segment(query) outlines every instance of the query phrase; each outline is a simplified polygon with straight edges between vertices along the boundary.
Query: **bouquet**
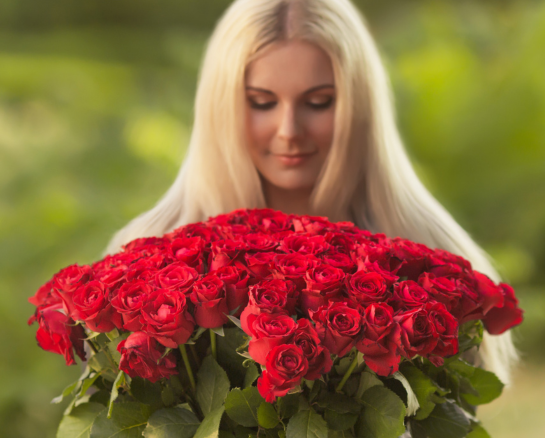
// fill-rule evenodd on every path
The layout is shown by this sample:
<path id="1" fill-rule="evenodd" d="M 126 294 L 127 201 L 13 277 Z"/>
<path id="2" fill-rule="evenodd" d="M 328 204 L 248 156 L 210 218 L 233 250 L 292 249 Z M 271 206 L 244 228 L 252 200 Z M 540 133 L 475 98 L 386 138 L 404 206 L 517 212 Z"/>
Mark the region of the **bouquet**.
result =
<path id="1" fill-rule="evenodd" d="M 497 335 L 523 321 L 513 289 L 505 283 L 495 284 L 487 276 L 472 269 L 468 261 L 456 255 L 409 241 L 361 230 L 348 222 L 332 223 L 321 217 L 290 215 L 268 209 L 240 210 L 182 227 L 161 237 L 141 238 L 128 243 L 122 250 L 89 266 L 72 265 L 59 271 L 28 300 L 37 307 L 29 323 L 38 322 L 37 341 L 43 349 L 63 355 L 67 365 L 75 364 L 76 355 L 86 362 L 82 376 L 53 401 L 72 396 L 58 430 L 57 438 L 77 437 L 285 438 L 397 438 L 408 429 L 414 438 L 454 438 L 488 436 L 474 415 L 476 407 L 499 396 L 503 385 L 494 374 L 472 364 L 485 330 Z"/>

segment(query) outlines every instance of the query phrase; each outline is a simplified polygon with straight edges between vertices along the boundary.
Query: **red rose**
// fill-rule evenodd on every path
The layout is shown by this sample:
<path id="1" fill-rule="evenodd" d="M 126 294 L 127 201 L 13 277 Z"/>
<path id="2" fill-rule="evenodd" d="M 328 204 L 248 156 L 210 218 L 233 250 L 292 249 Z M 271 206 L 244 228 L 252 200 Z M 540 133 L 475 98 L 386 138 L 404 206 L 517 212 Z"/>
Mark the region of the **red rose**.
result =
<path id="1" fill-rule="evenodd" d="M 356 345 L 357 349 L 364 354 L 364 359 L 369 368 L 379 375 L 384 376 L 388 376 L 398 371 L 401 358 L 399 345 L 401 344 L 400 333 L 400 327 L 394 320 L 394 312 L 391 306 L 384 303 L 373 303 L 366 308 L 364 314 L 364 328 L 362 337 Z"/>
<path id="2" fill-rule="evenodd" d="M 57 303 L 63 303 L 57 291 L 53 287 L 53 281 L 49 281 L 41 286 L 35 294 L 35 295 L 28 299 L 29 302 L 37 307 L 43 305 Z"/>
<path id="3" fill-rule="evenodd" d="M 309 255 L 317 255 L 327 251 L 330 247 L 323 236 L 319 235 L 313 236 L 293 233 L 284 238 L 280 246 L 281 250 L 287 253 L 299 253 Z"/>
<path id="4" fill-rule="evenodd" d="M 119 365 L 120 370 L 124 371 L 131 377 L 140 377 L 148 380 L 154 383 L 161 378 L 168 378 L 173 375 L 178 374 L 175 357 L 172 352 L 164 356 L 165 348 L 153 338 L 142 332 L 134 332 L 127 339 L 120 342 L 117 349 L 121 354 L 121 359 Z"/>
<path id="5" fill-rule="evenodd" d="M 271 236 L 267 234 L 263 233 L 250 233 L 244 236 L 244 242 L 246 245 L 246 249 L 250 251 L 261 251 L 259 252 L 268 251 L 273 251 L 278 245 L 278 241 Z"/>
<path id="6" fill-rule="evenodd" d="M 321 345 L 320 340 L 317 333 L 309 320 L 305 318 L 302 318 L 297 321 L 297 326 L 293 338 L 293 344 L 301 348 L 308 362 L 308 371 L 303 378 L 310 380 L 314 380 L 319 378 L 330 371 L 332 366 L 332 362 L 329 351 Z"/>
<path id="7" fill-rule="evenodd" d="M 378 302 L 386 302 L 391 298 L 392 293 L 388 288 L 388 286 L 382 275 L 375 272 L 358 271 L 354 274 L 347 276 L 345 281 L 347 289 L 348 297 L 356 303 L 365 306 Z"/>
<path id="8" fill-rule="evenodd" d="M 210 271 L 216 270 L 224 266 L 230 265 L 235 259 L 245 248 L 245 246 L 243 242 L 231 240 L 218 240 L 211 243 L 211 251 L 208 262 Z"/>
<path id="9" fill-rule="evenodd" d="M 444 362 L 442 358 L 454 355 L 458 353 L 458 321 L 449 313 L 444 304 L 440 303 L 430 303 L 426 305 L 430 320 L 434 326 L 437 333 L 438 339 L 437 345 L 431 353 L 430 360 L 437 366 L 441 366 Z"/>
<path id="10" fill-rule="evenodd" d="M 401 309 L 409 309 L 424 306 L 429 300 L 429 295 L 425 289 L 412 280 L 406 280 L 398 283 L 394 285 L 394 295 L 392 301 L 394 308 L 398 310 Z"/>
<path id="11" fill-rule="evenodd" d="M 205 242 L 202 238 L 197 236 L 198 237 L 190 237 L 176 238 L 171 242 L 170 247 L 173 257 L 179 261 L 197 270 L 199 274 L 204 274 L 204 250 Z"/>
<path id="12" fill-rule="evenodd" d="M 451 279 L 443 277 L 437 277 L 431 273 L 425 272 L 419 276 L 418 282 L 430 295 L 433 299 L 444 304 L 449 311 L 458 306 L 458 304 L 462 295 L 461 291 L 456 287 L 456 283 Z"/>
<path id="13" fill-rule="evenodd" d="M 518 306 L 518 301 L 512 287 L 504 283 L 500 283 L 499 286 L 503 294 L 504 299 L 503 306 L 493 308 L 484 316 L 483 320 L 485 327 L 489 333 L 496 335 L 504 332 L 510 328 L 521 323 L 523 319 L 523 311 Z"/>
<path id="14" fill-rule="evenodd" d="M 111 299 L 112 306 L 121 314 L 123 321 L 123 329 L 134 332 L 142 330 L 141 312 L 141 308 L 146 301 L 149 294 L 153 293 L 153 288 L 148 284 L 140 279 L 134 282 L 125 283 L 118 289 L 116 294 Z"/>
<path id="15" fill-rule="evenodd" d="M 239 316 L 248 303 L 248 286 L 249 274 L 244 270 L 236 266 L 225 266 L 213 272 L 225 285 L 227 296 L 227 306 L 229 314 L 233 314 L 235 316 Z"/>
<path id="16" fill-rule="evenodd" d="M 428 257 L 433 254 L 433 250 L 422 244 L 399 238 L 395 238 L 391 240 L 391 250 L 392 256 L 404 262 L 400 265 L 399 269 L 396 273 L 399 277 L 407 276 L 409 280 L 417 280 L 426 267 L 428 261 Z"/>
<path id="17" fill-rule="evenodd" d="M 248 253 L 244 254 L 245 264 L 247 269 L 251 275 L 259 279 L 270 277 L 272 268 L 274 266 L 273 261 L 277 254 L 270 252 L 259 252 L 254 254 Z"/>
<path id="18" fill-rule="evenodd" d="M 330 230 L 334 229 L 335 225 L 328 221 L 329 220 L 325 217 L 310 216 L 304 215 L 306 216 L 300 216 L 296 218 L 293 218 L 293 222 L 294 228 L 296 232 L 301 233 L 305 232 L 311 235 L 323 234 Z"/>
<path id="19" fill-rule="evenodd" d="M 296 327 L 295 321 L 290 317 L 284 314 L 276 314 L 262 313 L 256 316 L 252 314 L 248 319 L 248 326 L 249 334 L 252 338 L 249 343 L 248 351 L 253 360 L 265 366 L 265 360 L 269 351 L 274 347 L 289 342 L 294 334 Z"/>
<path id="20" fill-rule="evenodd" d="M 341 357 L 347 354 L 355 345 L 361 333 L 362 325 L 362 320 L 360 312 L 354 305 L 348 302 L 330 302 L 327 307 L 322 307 L 316 312 L 310 311 L 310 316 L 316 323 L 316 331 L 324 346 L 332 353 Z"/>
<path id="21" fill-rule="evenodd" d="M 314 268 L 307 270 L 305 274 L 305 278 L 306 288 L 302 290 L 301 299 L 301 309 L 306 313 L 309 309 L 315 311 L 321 306 L 326 305 L 330 300 L 341 297 L 341 289 L 346 274 L 341 269 L 330 266 L 324 264 L 320 264 Z"/>
<path id="22" fill-rule="evenodd" d="M 332 232 L 327 232 L 324 236 L 325 240 L 337 251 L 340 253 L 349 254 L 355 247 L 357 243 L 353 236 L 340 232 L 334 231 Z"/>
<path id="23" fill-rule="evenodd" d="M 199 277 L 198 271 L 182 263 L 172 263 L 156 273 L 155 278 L 155 283 L 161 288 L 177 290 L 184 293 L 187 293 L 192 285 Z"/>
<path id="24" fill-rule="evenodd" d="M 308 369 L 308 362 L 301 348 L 295 345 L 280 345 L 271 349 L 266 360 L 266 369 L 258 381 L 258 390 L 267 402 L 271 403 L 275 401 L 276 397 L 285 395 L 293 388 L 300 384 Z"/>
<path id="25" fill-rule="evenodd" d="M 322 258 L 323 262 L 328 265 L 341 269 L 346 273 L 353 273 L 356 269 L 356 265 L 350 256 L 346 254 L 340 252 L 331 253 L 325 254 Z"/>
<path id="26" fill-rule="evenodd" d="M 85 360 L 84 344 L 83 341 L 86 336 L 81 325 L 76 325 L 73 320 L 63 313 L 61 302 L 38 308 L 35 315 L 29 321 L 30 324 L 37 320 L 39 325 L 36 335 L 37 342 L 40 347 L 47 351 L 63 355 L 67 365 L 72 365 L 76 363 L 74 359 L 74 351 L 83 360 Z"/>
<path id="27" fill-rule="evenodd" d="M 394 319 L 400 326 L 401 330 L 401 337 L 404 353 L 410 359 L 416 355 L 426 356 L 435 349 L 438 341 L 438 335 L 433 321 L 431 320 L 426 308 L 422 307 L 403 312 L 395 316 Z"/>
<path id="28" fill-rule="evenodd" d="M 121 329 L 123 324 L 121 315 L 117 311 L 112 305 L 102 283 L 98 281 L 94 280 L 82 286 L 75 291 L 73 295 L 73 310 L 70 315 L 75 321 L 83 321 L 90 330 L 103 333 L 108 332 L 116 328 Z"/>
<path id="29" fill-rule="evenodd" d="M 474 276 L 481 304 L 482 312 L 485 316 L 492 307 L 503 307 L 504 301 L 504 295 L 502 289 L 496 285 L 485 275 L 477 271 L 473 271 Z"/>
<path id="30" fill-rule="evenodd" d="M 148 282 L 152 282 L 155 278 L 157 272 L 165 266 L 168 260 L 163 254 L 156 254 L 151 256 L 141 258 L 132 263 L 127 270 L 125 276 L 126 281 L 133 281 L 140 280 Z"/>
<path id="31" fill-rule="evenodd" d="M 249 223 L 259 229 L 266 232 L 274 233 L 291 230 L 293 226 L 291 218 L 287 215 L 281 212 L 270 209 L 253 210 L 248 219 Z"/>
<path id="32" fill-rule="evenodd" d="M 67 314 L 71 314 L 73 309 L 72 300 L 73 293 L 81 286 L 87 283 L 91 278 L 91 268 L 86 265 L 82 266 L 72 265 L 63 269 L 54 276 L 52 280 L 52 287 L 57 291 L 63 302 L 65 311 Z"/>
<path id="33" fill-rule="evenodd" d="M 205 275 L 194 283 L 192 291 L 190 295 L 191 300 L 195 306 L 194 314 L 197 325 L 206 328 L 215 328 L 221 326 L 229 321 L 227 316 L 229 313 L 227 302 L 226 288 L 223 282 L 219 279 L 215 273 Z"/>
<path id="34" fill-rule="evenodd" d="M 277 255 L 274 260 L 274 265 L 275 271 L 273 274 L 275 278 L 286 280 L 292 280 L 296 285 L 298 289 L 303 289 L 306 285 L 304 279 L 307 270 L 314 268 L 320 263 L 319 259 L 313 256 L 309 255 L 306 256 L 298 253 L 290 253 L 292 254 Z"/>
<path id="35" fill-rule="evenodd" d="M 385 281 L 387 286 L 389 287 L 399 280 L 399 276 L 398 276 L 392 271 L 381 266 L 377 261 L 373 262 L 365 262 L 358 258 L 357 262 L 358 266 L 358 270 L 355 275 L 359 272 L 369 273 L 371 272 L 379 274 Z"/>
<path id="36" fill-rule="evenodd" d="M 240 317 L 242 328 L 246 333 L 250 333 L 248 326 L 248 317 L 253 314 L 256 318 L 261 312 L 272 313 L 284 313 L 288 315 L 294 314 L 298 293 L 293 282 L 282 280 L 267 280 L 250 287 L 249 292 L 249 303 L 242 313 Z"/>
<path id="37" fill-rule="evenodd" d="M 162 289 L 158 289 L 148 295 L 146 302 L 141 310 L 143 329 L 148 335 L 154 337 L 158 342 L 167 347 L 172 348 L 176 348 L 180 345 L 186 343 L 193 331 L 194 327 L 194 318 L 189 314 L 185 295 L 178 291 Z"/>
<path id="38" fill-rule="evenodd" d="M 156 254 L 163 251 L 165 243 L 165 239 L 161 237 L 145 237 L 141 238 L 138 238 L 130 242 L 123 246 L 123 250 L 126 252 L 137 252 L 144 253 L 148 255 Z"/>

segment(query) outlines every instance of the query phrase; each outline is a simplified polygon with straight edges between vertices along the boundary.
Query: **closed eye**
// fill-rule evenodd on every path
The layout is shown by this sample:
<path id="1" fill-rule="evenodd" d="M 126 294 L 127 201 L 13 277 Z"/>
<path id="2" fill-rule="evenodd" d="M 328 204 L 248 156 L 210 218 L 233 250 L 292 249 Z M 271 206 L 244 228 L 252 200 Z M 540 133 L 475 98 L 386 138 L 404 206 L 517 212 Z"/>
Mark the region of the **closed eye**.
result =
<path id="1" fill-rule="evenodd" d="M 251 99 L 248 99 L 251 108 L 261 110 L 267 110 L 271 109 L 275 107 L 277 103 L 277 101 L 271 101 L 259 103 Z"/>
<path id="2" fill-rule="evenodd" d="M 332 97 L 322 102 L 314 102 L 310 101 L 306 102 L 307 105 L 312 108 L 317 110 L 326 109 L 330 107 L 333 103 L 334 102 L 334 98 Z"/>

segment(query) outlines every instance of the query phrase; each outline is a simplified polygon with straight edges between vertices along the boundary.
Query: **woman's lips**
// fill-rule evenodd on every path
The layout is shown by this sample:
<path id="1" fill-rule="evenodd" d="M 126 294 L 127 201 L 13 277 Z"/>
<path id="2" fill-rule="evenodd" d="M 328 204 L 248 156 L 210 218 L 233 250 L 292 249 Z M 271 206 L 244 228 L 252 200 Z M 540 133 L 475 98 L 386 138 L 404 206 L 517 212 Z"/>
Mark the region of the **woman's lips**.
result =
<path id="1" fill-rule="evenodd" d="M 290 167 L 298 166 L 304 163 L 314 155 L 314 153 L 309 153 L 307 154 L 301 154 L 287 155 L 275 154 L 275 157 L 284 165 Z"/>

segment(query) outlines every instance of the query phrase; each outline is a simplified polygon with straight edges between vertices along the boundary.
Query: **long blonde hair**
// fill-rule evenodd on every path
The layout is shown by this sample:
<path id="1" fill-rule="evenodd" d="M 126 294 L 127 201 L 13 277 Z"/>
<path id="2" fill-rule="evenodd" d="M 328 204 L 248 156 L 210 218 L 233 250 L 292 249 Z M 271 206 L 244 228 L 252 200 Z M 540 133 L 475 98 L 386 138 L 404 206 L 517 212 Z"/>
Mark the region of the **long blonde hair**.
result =
<path id="1" fill-rule="evenodd" d="M 347 0 L 235 0 L 218 23 L 210 39 L 201 69 L 195 104 L 195 118 L 187 155 L 174 183 L 155 207 L 134 219 L 114 236 L 106 250 L 109 254 L 120 249 L 121 245 L 137 237 L 160 235 L 179 226 L 240 208 L 260 208 L 266 206 L 259 176 L 248 153 L 244 131 L 244 78 L 246 66 L 268 45 L 279 40 L 301 39 L 318 45 L 328 53 L 333 63 L 337 96 L 334 138 L 330 153 L 311 196 L 312 213 L 337 220 L 339 212 L 350 211 L 355 223 L 372 231 L 406 238 L 458 254 L 470 260 L 474 268 L 499 281 L 499 276 L 483 251 L 424 187 L 416 175 L 408 158 L 396 125 L 390 84 L 375 44 L 358 10 Z M 509 334 L 487 336 L 479 353 L 486 367 L 494 371 L 504 382 L 509 383 L 510 367 L 517 357 Z"/>

